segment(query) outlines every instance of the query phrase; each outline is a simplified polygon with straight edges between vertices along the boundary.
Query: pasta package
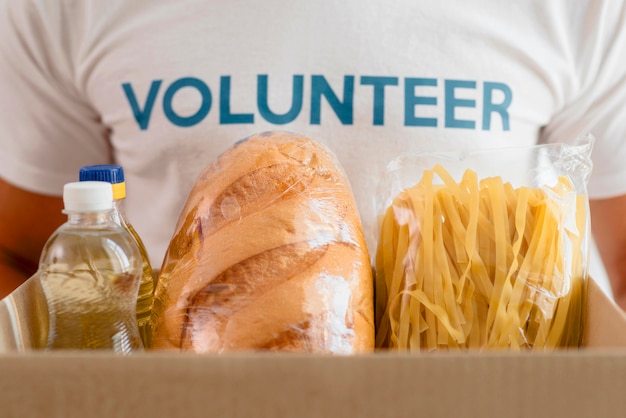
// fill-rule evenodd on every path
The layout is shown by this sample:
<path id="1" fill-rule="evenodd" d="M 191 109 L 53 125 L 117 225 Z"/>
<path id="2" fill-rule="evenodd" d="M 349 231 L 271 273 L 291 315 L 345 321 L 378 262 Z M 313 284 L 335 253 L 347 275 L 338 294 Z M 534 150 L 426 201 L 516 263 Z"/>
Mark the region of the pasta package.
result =
<path id="1" fill-rule="evenodd" d="M 389 201 L 382 201 L 375 259 L 376 274 L 375 287 L 376 347 L 408 351 L 514 349 L 550 350 L 565 347 L 577 347 L 581 342 L 587 278 L 589 217 L 586 183 L 591 169 L 590 154 L 594 138 L 587 136 L 576 145 L 556 144 L 472 153 L 459 156 L 441 155 L 402 156 L 391 164 L 382 190 L 394 192 Z"/>

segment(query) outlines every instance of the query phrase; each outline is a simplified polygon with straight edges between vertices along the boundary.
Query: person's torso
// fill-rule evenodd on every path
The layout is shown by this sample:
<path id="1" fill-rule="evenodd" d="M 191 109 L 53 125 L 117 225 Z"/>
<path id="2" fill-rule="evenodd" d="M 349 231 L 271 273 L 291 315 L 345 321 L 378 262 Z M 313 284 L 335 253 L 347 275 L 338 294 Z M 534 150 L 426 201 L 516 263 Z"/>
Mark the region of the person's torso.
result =
<path id="1" fill-rule="evenodd" d="M 154 264 L 163 254 L 185 199 L 199 172 L 236 141 L 255 133 L 270 130 L 287 130 L 315 138 L 329 146 L 348 173 L 365 224 L 373 222 L 370 203 L 375 186 L 389 161 L 402 152 L 530 145 L 542 139 L 542 131 L 576 91 L 577 75 L 573 71 L 569 19 L 569 9 L 539 1 L 507 2 L 418 1 L 383 2 L 344 1 L 300 2 L 278 1 L 251 4 L 245 1 L 209 2 L 199 0 L 182 2 L 142 1 L 105 3 L 93 1 L 77 38 L 80 51 L 77 77 L 110 132 L 117 162 L 125 168 L 129 191 L 128 214 L 150 248 Z"/>

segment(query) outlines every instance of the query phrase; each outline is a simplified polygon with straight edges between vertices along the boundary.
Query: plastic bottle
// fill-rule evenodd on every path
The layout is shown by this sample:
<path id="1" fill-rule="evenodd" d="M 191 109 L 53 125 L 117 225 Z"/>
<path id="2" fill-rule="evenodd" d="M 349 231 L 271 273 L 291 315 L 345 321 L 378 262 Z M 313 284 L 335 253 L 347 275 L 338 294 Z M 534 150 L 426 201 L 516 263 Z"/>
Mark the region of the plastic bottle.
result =
<path id="1" fill-rule="evenodd" d="M 63 191 L 64 211 L 68 218 L 49 238 L 41 254 L 38 272 L 49 310 L 49 328 L 46 349 L 110 349 L 117 353 L 128 354 L 143 348 L 135 316 L 137 294 L 142 272 L 141 256 L 130 235 L 110 217 L 113 209 L 111 184 L 104 182 L 76 182 L 66 184 Z"/>
<path id="2" fill-rule="evenodd" d="M 154 290 L 153 274 L 147 251 L 140 237 L 126 216 L 123 203 L 126 196 L 126 188 L 123 168 L 121 166 L 112 164 L 106 164 L 102 165 L 94 165 L 82 167 L 79 172 L 79 181 L 102 181 L 111 183 L 113 188 L 113 219 L 125 229 L 132 237 L 139 249 L 141 255 L 143 267 L 143 272 L 138 294 L 136 310 L 136 316 L 140 334 L 145 348 L 149 347 L 151 340 L 151 330 L 150 317 L 153 304 Z"/>

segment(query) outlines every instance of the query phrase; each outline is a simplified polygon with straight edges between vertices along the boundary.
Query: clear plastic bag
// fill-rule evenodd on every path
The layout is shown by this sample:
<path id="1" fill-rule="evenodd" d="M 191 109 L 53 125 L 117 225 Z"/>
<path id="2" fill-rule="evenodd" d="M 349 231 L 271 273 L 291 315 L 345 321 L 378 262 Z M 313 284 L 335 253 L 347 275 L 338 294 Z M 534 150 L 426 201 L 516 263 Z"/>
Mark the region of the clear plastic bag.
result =
<path id="1" fill-rule="evenodd" d="M 412 351 L 462 349 L 545 349 L 578 346 L 581 338 L 588 264 L 589 230 L 588 200 L 586 187 L 592 164 L 590 158 L 594 138 L 587 134 L 574 144 L 549 144 L 523 147 L 443 154 L 407 154 L 399 156 L 389 164 L 377 191 L 376 212 L 379 216 L 373 263 L 376 267 L 376 347 Z"/>
<path id="2" fill-rule="evenodd" d="M 154 329 L 152 348 L 215 353 L 248 350 L 349 354 L 373 350 L 374 335 L 372 273 L 360 219 L 349 182 L 333 153 L 313 139 L 284 132 L 268 132 L 255 135 L 235 144 L 201 173 L 189 194 L 166 254 L 158 281 L 152 318 Z"/>

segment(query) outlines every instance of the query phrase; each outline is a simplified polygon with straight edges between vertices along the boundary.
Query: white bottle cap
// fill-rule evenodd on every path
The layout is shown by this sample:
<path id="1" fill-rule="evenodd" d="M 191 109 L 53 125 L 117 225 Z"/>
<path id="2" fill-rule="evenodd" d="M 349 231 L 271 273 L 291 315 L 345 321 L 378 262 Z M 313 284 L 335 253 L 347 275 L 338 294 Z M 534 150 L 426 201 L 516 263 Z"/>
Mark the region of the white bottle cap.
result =
<path id="1" fill-rule="evenodd" d="M 109 182 L 93 181 L 85 181 L 81 182 L 75 182 L 64 184 L 63 197 L 65 211 L 99 211 L 112 209 L 113 195 L 112 186 Z"/>

